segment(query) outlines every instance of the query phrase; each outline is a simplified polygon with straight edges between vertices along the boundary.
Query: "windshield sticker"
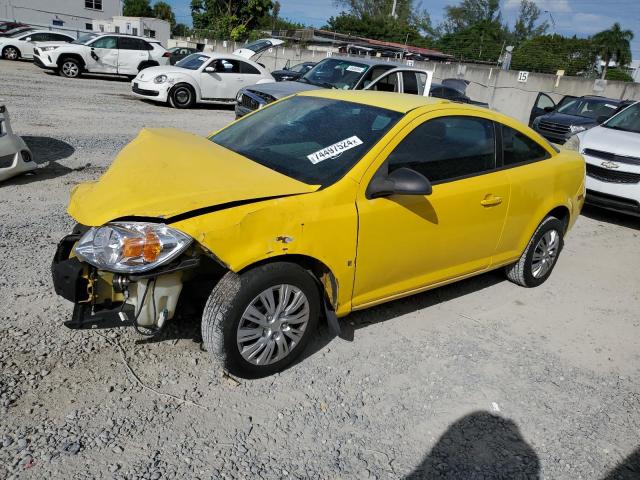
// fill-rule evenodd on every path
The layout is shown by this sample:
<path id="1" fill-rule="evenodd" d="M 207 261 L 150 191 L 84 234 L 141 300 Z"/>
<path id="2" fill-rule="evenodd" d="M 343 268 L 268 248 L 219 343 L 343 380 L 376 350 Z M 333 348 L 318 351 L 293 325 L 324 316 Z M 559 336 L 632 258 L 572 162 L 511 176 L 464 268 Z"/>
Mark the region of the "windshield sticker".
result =
<path id="1" fill-rule="evenodd" d="M 209 57 L 203 56 L 202 56 L 197 59 L 200 61 L 205 61 L 209 59 Z"/>
<path id="2" fill-rule="evenodd" d="M 309 155 L 307 157 L 314 165 L 322 161 L 339 156 L 341 154 L 345 151 L 356 147 L 364 143 L 356 136 L 353 136 L 333 144 Z"/>
<path id="3" fill-rule="evenodd" d="M 359 73 L 361 73 L 365 71 L 365 68 L 363 67 L 359 67 L 352 65 L 351 65 L 346 68 L 347 72 L 348 71 Z"/>

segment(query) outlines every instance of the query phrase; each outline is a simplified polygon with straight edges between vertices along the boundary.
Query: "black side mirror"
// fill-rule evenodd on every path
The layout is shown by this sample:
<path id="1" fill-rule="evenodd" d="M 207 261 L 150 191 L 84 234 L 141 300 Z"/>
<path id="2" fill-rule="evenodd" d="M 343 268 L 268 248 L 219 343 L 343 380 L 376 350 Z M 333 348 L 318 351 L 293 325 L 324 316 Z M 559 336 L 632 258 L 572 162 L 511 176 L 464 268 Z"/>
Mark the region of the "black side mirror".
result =
<path id="1" fill-rule="evenodd" d="M 542 109 L 547 113 L 549 113 L 555 110 L 555 107 L 549 106 Z"/>
<path id="2" fill-rule="evenodd" d="M 600 124 L 601 124 L 608 120 L 610 117 L 606 115 L 602 115 L 597 117 L 597 123 Z"/>
<path id="3" fill-rule="evenodd" d="M 366 196 L 370 199 L 394 195 L 418 195 L 423 196 L 432 194 L 432 186 L 429 180 L 421 174 L 409 168 L 400 168 L 385 176 L 383 175 L 375 176 L 367 189 Z"/>

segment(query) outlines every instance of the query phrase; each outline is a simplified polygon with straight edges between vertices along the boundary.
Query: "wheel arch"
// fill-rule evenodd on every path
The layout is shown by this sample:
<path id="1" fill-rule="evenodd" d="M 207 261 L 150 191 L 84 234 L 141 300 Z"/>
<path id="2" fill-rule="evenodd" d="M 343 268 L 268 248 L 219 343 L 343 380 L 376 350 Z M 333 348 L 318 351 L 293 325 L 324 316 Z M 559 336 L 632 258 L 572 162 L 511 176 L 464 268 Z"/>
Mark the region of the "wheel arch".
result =
<path id="1" fill-rule="evenodd" d="M 73 59 L 79 62 L 81 67 L 84 69 L 86 68 L 86 63 L 83 57 L 80 55 L 76 53 L 62 53 L 58 58 L 56 62 L 57 66 L 61 67 L 65 59 Z"/>
<path id="2" fill-rule="evenodd" d="M 559 205 L 551 210 L 545 215 L 541 221 L 548 216 L 552 216 L 558 218 L 564 225 L 564 234 L 566 234 L 570 223 L 571 216 L 570 209 L 565 205 Z"/>
<path id="3" fill-rule="evenodd" d="M 183 77 L 179 77 L 173 86 L 172 85 L 168 92 L 168 95 L 171 95 L 172 93 L 178 86 L 185 85 L 191 88 L 195 96 L 195 101 L 198 102 L 201 100 L 201 96 L 199 87 L 192 81 Z"/>
<path id="4" fill-rule="evenodd" d="M 159 66 L 158 62 L 154 60 L 144 60 L 139 63 L 139 64 L 137 68 L 138 72 L 146 68 L 154 67 L 155 66 Z"/>
<path id="5" fill-rule="evenodd" d="M 2 49 L 2 56 L 4 56 L 4 53 L 7 48 L 11 48 L 15 49 L 18 53 L 18 58 L 22 58 L 22 53 L 20 49 L 20 48 L 13 44 L 7 44 L 9 45 L 5 45 Z"/>

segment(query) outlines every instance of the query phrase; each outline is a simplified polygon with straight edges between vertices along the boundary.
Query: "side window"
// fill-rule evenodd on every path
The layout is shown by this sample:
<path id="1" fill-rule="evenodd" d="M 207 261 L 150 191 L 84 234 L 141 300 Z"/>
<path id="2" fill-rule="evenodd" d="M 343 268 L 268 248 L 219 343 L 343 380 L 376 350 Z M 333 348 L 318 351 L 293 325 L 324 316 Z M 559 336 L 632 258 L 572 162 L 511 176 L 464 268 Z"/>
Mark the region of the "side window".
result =
<path id="1" fill-rule="evenodd" d="M 549 153 L 539 144 L 524 134 L 502 124 L 503 162 L 505 166 L 513 165 L 545 159 L 550 157 Z"/>
<path id="2" fill-rule="evenodd" d="M 65 35 L 53 33 L 51 34 L 50 35 L 50 41 L 70 42 L 73 40 L 73 39 Z"/>
<path id="3" fill-rule="evenodd" d="M 136 38 L 128 37 L 118 37 L 118 48 L 121 50 L 148 50 L 148 44 L 142 40 Z"/>
<path id="4" fill-rule="evenodd" d="M 213 62 L 213 67 L 214 65 L 217 73 L 239 73 L 239 66 L 238 62 L 234 60 L 222 59 L 218 59 Z"/>
<path id="5" fill-rule="evenodd" d="M 30 36 L 30 41 L 34 42 L 39 41 L 48 41 L 50 36 L 50 34 L 46 33 L 35 33 Z"/>
<path id="6" fill-rule="evenodd" d="M 245 74 L 260 74 L 260 71 L 251 65 L 245 62 L 237 62 L 239 63 L 240 73 Z"/>
<path id="7" fill-rule="evenodd" d="M 93 48 L 110 49 L 117 49 L 117 37 L 103 37 L 98 39 L 88 46 Z"/>
<path id="8" fill-rule="evenodd" d="M 369 70 L 366 74 L 365 78 L 359 88 L 365 88 L 374 80 L 383 74 L 387 71 L 393 68 L 392 66 L 383 66 L 379 65 L 371 68 Z"/>
<path id="9" fill-rule="evenodd" d="M 417 95 L 421 94 L 417 77 L 416 73 L 412 72 L 402 72 L 403 84 L 403 93 L 408 94 L 412 94 Z"/>
<path id="10" fill-rule="evenodd" d="M 395 92 L 399 91 L 398 77 L 398 73 L 393 73 L 387 75 L 379 81 L 375 83 L 376 84 L 370 89 L 374 91 Z"/>
<path id="11" fill-rule="evenodd" d="M 457 178 L 481 174 L 495 169 L 495 139 L 493 122 L 479 117 L 449 116 L 430 120 L 420 125 L 407 135 L 388 157 L 389 172 L 399 168 L 406 167 L 417 171 L 434 183 L 440 183 Z"/>

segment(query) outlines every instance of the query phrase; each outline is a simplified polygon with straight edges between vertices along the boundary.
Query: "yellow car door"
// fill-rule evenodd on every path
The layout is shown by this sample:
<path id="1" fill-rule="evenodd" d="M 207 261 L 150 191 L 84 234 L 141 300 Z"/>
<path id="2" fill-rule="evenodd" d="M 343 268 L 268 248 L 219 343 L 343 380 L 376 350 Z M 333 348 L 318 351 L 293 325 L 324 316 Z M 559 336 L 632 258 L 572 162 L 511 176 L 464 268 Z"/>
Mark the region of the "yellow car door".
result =
<path id="1" fill-rule="evenodd" d="M 480 114 L 471 114 L 467 111 L 450 109 L 419 117 L 400 132 L 388 145 L 364 176 L 357 200 L 359 227 L 353 301 L 354 310 L 416 292 L 488 268 L 500 238 L 507 214 L 510 190 L 508 173 L 496 169 L 498 136 L 494 123 Z M 428 195 L 390 195 L 372 199 L 369 186 L 376 175 L 387 175 L 400 168 L 409 168 L 423 175 L 432 183 L 432 193 Z"/>

